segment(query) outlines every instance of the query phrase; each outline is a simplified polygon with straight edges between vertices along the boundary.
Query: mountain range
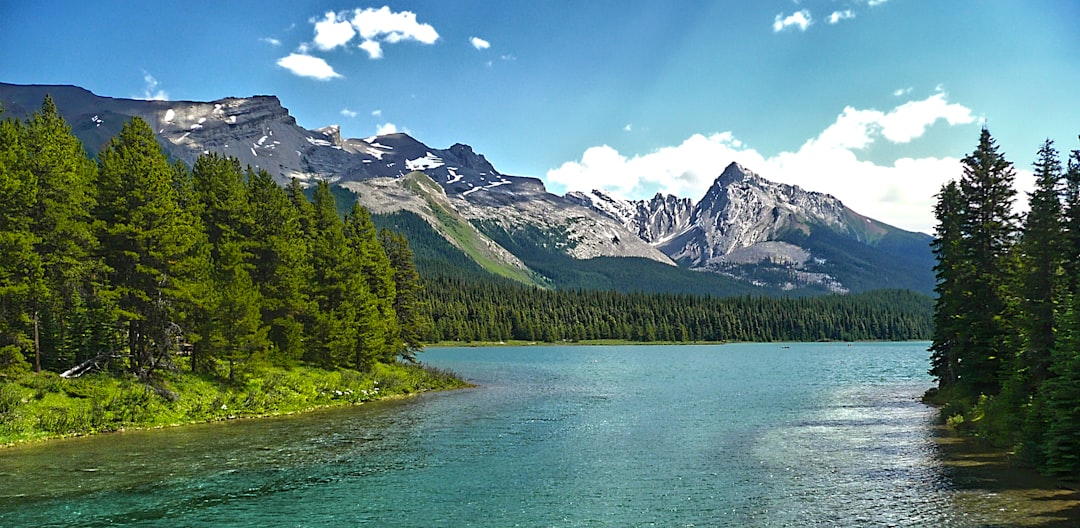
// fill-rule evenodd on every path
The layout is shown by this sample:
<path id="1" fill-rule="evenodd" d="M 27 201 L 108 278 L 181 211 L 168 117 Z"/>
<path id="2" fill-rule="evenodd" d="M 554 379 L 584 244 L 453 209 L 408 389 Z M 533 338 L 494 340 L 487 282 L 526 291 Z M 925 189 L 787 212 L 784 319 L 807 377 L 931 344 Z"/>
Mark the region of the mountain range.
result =
<path id="1" fill-rule="evenodd" d="M 553 195 L 538 178 L 502 174 L 471 146 L 459 143 L 444 149 L 433 148 L 404 133 L 357 139 L 342 138 L 339 127 L 303 129 L 275 96 L 231 97 L 209 102 L 136 100 L 102 97 L 76 86 L 0 84 L 0 97 L 5 117 L 23 118 L 39 108 L 48 93 L 90 155 L 94 155 L 135 115 L 148 122 L 169 157 L 191 164 L 205 152 L 218 152 L 270 173 L 282 184 L 294 178 L 309 186 L 319 179 L 332 183 L 341 198 L 358 200 L 383 222 L 407 232 L 422 270 L 448 274 L 491 274 L 542 287 L 681 292 L 717 295 L 845 293 L 895 287 L 930 293 L 934 284 L 929 235 L 899 229 L 854 212 L 833 196 L 771 181 L 732 162 L 699 200 L 660 194 L 645 200 L 625 200 L 599 190 Z"/>

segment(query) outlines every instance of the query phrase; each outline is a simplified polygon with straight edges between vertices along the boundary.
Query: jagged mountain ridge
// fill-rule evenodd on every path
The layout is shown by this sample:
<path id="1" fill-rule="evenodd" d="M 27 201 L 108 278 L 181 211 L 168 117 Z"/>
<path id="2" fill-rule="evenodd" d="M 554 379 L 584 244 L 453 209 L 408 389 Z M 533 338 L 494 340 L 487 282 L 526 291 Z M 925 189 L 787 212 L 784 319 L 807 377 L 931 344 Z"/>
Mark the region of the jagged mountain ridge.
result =
<path id="1" fill-rule="evenodd" d="M 789 289 L 804 284 L 816 284 L 835 292 L 846 292 L 850 289 L 828 261 L 836 255 L 807 241 L 826 231 L 834 238 L 873 250 L 883 239 L 902 240 L 903 251 L 881 250 L 882 259 L 903 259 L 925 269 L 930 261 L 929 236 L 900 230 L 854 212 L 833 196 L 804 190 L 797 186 L 772 182 L 735 163 L 731 163 L 697 203 L 670 195 L 659 194 L 648 200 L 622 200 L 598 190 L 587 193 L 574 192 L 567 195 L 618 221 L 682 265 L 692 269 L 724 273 Z M 788 269 L 789 273 L 778 278 L 774 270 L 779 267 Z"/>
<path id="2" fill-rule="evenodd" d="M 103 97 L 73 86 L 20 86 L 0 83 L 0 97 L 8 116 L 21 117 L 37 109 L 48 92 L 77 135 L 94 155 L 132 115 L 141 117 L 153 127 L 168 155 L 191 164 L 202 152 L 213 151 L 238 158 L 242 164 L 265 169 L 283 183 L 292 177 L 307 182 L 320 178 L 353 190 L 364 205 L 377 212 L 407 210 L 419 214 L 454 245 L 467 239 L 486 248 L 479 252 L 501 261 L 503 266 L 527 272 L 528 262 L 498 246 L 492 237 L 526 238 L 538 251 L 565 254 L 580 260 L 596 257 L 641 257 L 664 264 L 723 274 L 769 288 L 842 291 L 901 286 L 929 293 L 933 285 L 928 236 L 902 231 L 852 212 L 833 197 L 769 181 L 737 165 L 729 166 L 700 201 L 659 194 L 648 200 L 620 200 L 600 191 L 559 196 L 548 192 L 540 179 L 502 174 L 482 155 L 460 142 L 446 149 L 434 149 L 403 133 L 360 139 L 343 139 L 337 126 L 311 130 L 301 127 L 275 96 L 227 98 L 209 102 L 128 100 Z M 441 193 L 411 191 L 406 176 L 421 171 L 441 187 Z M 889 262 L 898 258 L 920 273 L 918 279 L 896 279 L 908 272 Z M 462 221 L 450 219 L 459 236 L 450 236 L 446 212 Z M 461 236 L 460 230 L 475 230 L 473 235 Z"/>

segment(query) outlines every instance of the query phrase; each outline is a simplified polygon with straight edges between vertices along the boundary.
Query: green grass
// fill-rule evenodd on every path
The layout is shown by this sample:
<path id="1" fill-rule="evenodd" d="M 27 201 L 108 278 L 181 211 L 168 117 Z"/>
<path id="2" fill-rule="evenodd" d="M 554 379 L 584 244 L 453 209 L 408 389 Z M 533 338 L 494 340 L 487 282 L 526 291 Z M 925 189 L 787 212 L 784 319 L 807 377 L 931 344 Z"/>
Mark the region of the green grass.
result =
<path id="1" fill-rule="evenodd" d="M 452 373 L 429 367 L 394 363 L 377 364 L 370 374 L 348 370 L 328 371 L 307 367 L 266 369 L 241 384 L 231 384 L 209 377 L 186 373 L 166 373 L 151 386 L 126 375 L 95 374 L 73 379 L 65 379 L 49 372 L 23 374 L 14 378 L 0 378 L 0 445 L 58 437 L 83 435 L 126 429 L 143 429 L 237 418 L 295 413 L 322 407 L 359 404 L 374 400 L 470 386 Z"/>

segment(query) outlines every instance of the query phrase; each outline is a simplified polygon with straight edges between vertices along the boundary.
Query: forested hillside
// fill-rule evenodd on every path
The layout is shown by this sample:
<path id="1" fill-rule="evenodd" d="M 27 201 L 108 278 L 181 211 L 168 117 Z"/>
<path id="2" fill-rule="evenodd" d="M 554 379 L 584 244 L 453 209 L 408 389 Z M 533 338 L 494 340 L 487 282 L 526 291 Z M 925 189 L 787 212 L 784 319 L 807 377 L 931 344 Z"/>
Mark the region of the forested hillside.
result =
<path id="1" fill-rule="evenodd" d="M 1017 449 L 1029 460 L 1044 471 L 1073 477 L 1080 476 L 1080 342 L 1080 150 L 1072 150 L 1065 168 L 1050 139 L 1039 149 L 1035 163 L 1036 188 L 1030 195 L 1030 210 L 1023 218 L 1013 212 L 1015 168 L 999 150 L 988 130 L 983 129 L 977 148 L 963 160 L 964 172 L 959 181 L 950 182 L 941 189 L 935 211 L 938 222 L 935 248 L 938 282 L 931 372 L 938 380 L 938 388 L 927 397 L 943 406 L 943 413 L 951 424 L 994 442 Z"/>

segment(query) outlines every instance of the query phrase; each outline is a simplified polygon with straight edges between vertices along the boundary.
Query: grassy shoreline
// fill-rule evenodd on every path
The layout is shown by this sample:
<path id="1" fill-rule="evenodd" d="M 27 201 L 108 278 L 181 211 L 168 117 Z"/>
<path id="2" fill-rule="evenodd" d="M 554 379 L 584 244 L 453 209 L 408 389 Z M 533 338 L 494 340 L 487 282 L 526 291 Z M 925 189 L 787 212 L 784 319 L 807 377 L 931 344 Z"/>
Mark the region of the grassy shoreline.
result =
<path id="1" fill-rule="evenodd" d="M 234 419 L 286 415 L 321 409 L 410 396 L 430 391 L 463 388 L 472 386 L 453 373 L 420 365 L 378 364 L 370 373 L 347 370 L 330 371 L 306 367 L 265 369 L 239 383 L 231 383 L 210 377 L 183 372 L 165 372 L 152 387 L 129 376 L 94 374 L 67 380 L 49 372 L 24 374 L 14 378 L 0 378 L 0 448 L 22 443 L 135 429 L 150 429 Z"/>

